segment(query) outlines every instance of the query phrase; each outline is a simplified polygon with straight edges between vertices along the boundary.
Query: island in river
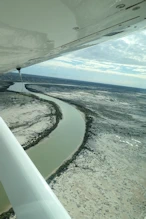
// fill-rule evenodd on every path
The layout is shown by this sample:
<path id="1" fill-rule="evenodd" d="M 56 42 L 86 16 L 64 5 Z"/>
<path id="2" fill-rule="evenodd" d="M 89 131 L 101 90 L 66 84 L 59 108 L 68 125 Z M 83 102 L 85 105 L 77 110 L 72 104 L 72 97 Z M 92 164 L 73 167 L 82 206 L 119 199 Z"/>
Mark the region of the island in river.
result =
<path id="1" fill-rule="evenodd" d="M 32 95 L 27 95 L 11 92 L 0 92 L 0 115 L 5 121 L 21 145 L 26 149 L 33 146 L 37 143 L 43 138 L 48 135 L 51 131 L 55 129 L 58 123 L 61 118 L 61 113 L 58 108 L 56 104 L 37 98 Z"/>

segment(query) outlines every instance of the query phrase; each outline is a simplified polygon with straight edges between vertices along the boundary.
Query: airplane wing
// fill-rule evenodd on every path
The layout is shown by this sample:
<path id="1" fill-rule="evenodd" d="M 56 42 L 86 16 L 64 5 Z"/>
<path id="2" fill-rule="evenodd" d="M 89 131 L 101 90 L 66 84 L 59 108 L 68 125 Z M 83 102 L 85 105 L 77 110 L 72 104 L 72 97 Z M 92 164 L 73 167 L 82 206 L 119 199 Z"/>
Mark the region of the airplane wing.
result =
<path id="1" fill-rule="evenodd" d="M 26 1 L 18 0 L 5 0 L 0 2 L 0 74 L 14 69 L 18 67 L 25 67 L 50 59 L 54 58 L 72 51 L 84 48 L 115 38 L 126 35 L 135 31 L 146 27 L 146 0 L 67 0 L 24 0 Z"/>

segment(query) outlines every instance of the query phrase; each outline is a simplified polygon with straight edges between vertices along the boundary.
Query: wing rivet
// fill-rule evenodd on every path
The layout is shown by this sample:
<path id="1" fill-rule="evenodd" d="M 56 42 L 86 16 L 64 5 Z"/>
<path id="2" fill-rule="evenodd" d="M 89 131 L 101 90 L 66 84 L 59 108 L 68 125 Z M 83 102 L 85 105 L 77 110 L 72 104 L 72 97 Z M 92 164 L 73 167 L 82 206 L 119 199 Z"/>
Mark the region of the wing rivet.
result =
<path id="1" fill-rule="evenodd" d="M 120 4 L 115 7 L 119 9 L 126 7 L 125 6 L 125 4 Z"/>

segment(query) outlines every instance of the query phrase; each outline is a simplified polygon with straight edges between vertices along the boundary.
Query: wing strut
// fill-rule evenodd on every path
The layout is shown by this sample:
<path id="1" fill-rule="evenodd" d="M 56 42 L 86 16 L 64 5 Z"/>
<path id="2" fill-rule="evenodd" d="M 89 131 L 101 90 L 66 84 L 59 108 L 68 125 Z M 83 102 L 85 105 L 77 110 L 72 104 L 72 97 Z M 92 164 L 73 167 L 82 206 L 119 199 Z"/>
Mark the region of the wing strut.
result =
<path id="1" fill-rule="evenodd" d="M 10 130 L 2 119 L 0 117 L 0 179 L 11 203 L 18 219 L 71 219 L 67 212 L 57 198 L 53 192 L 39 172 L 26 153 L 20 145 Z"/>

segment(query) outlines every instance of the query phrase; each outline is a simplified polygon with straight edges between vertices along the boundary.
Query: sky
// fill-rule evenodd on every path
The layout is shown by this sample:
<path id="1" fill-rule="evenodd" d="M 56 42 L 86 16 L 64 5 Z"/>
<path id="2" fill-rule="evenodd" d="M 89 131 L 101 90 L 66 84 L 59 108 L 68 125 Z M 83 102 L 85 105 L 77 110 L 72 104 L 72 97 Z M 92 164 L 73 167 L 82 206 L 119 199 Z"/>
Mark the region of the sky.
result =
<path id="1" fill-rule="evenodd" d="M 50 60 L 27 68 L 24 68 L 22 73 L 26 73 L 46 76 L 63 78 L 79 80 L 90 81 L 102 83 L 113 84 L 133 87 L 146 88 L 146 31 L 140 31 L 119 39 L 105 42 L 89 48 L 83 49 L 79 51 L 73 52 L 55 59 Z"/>

